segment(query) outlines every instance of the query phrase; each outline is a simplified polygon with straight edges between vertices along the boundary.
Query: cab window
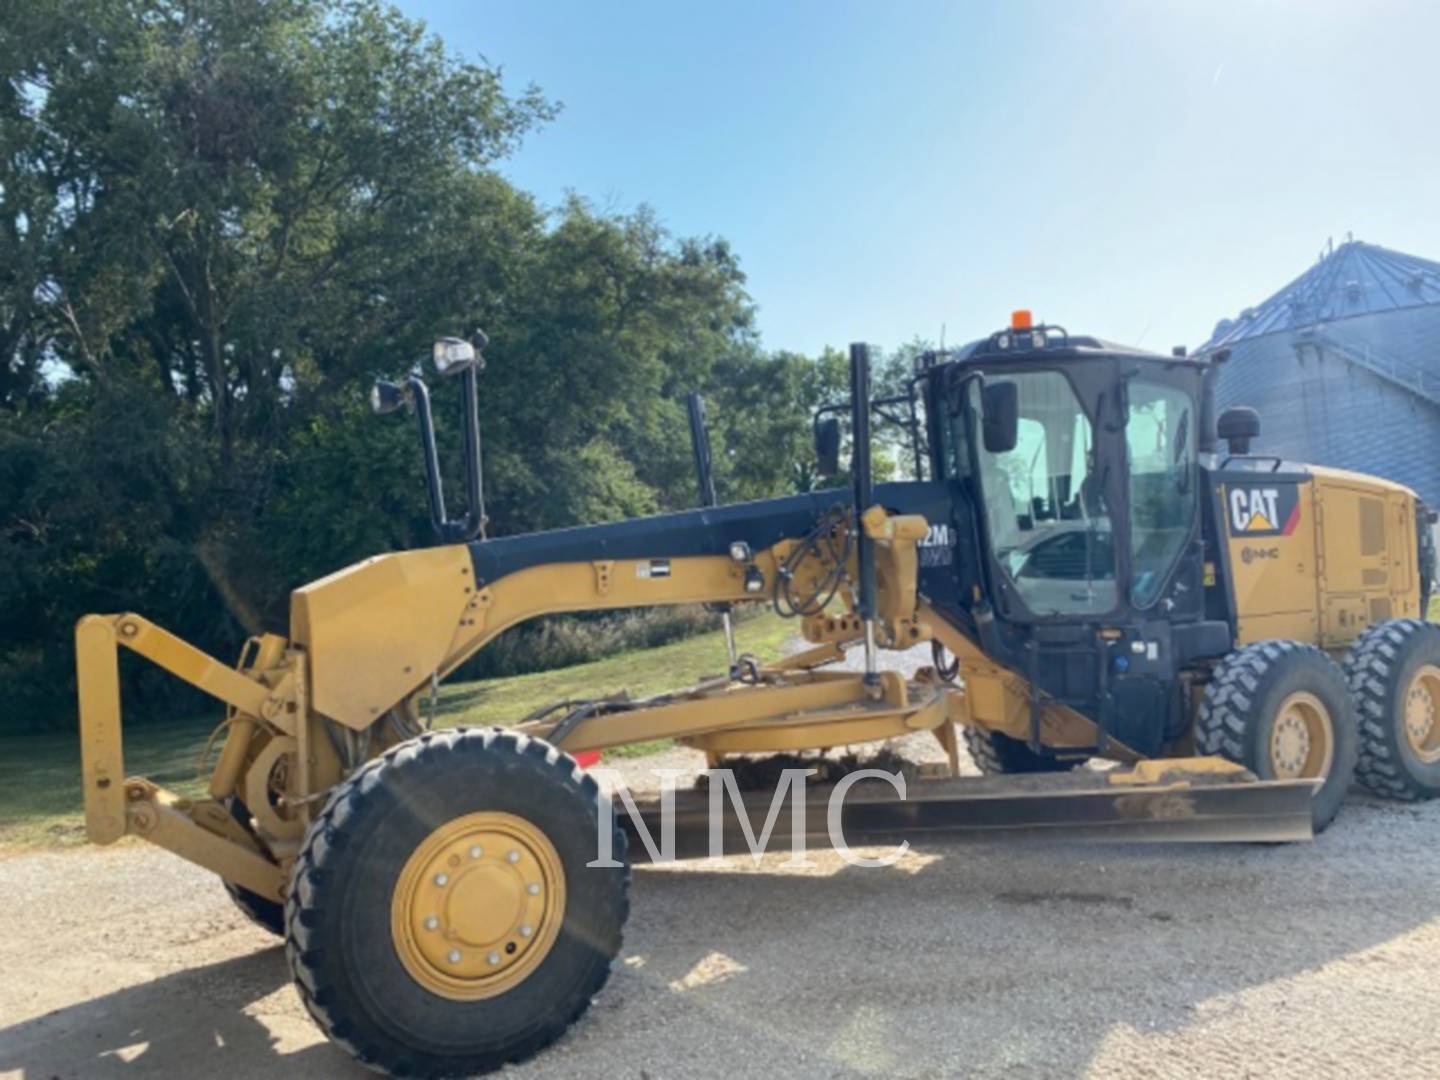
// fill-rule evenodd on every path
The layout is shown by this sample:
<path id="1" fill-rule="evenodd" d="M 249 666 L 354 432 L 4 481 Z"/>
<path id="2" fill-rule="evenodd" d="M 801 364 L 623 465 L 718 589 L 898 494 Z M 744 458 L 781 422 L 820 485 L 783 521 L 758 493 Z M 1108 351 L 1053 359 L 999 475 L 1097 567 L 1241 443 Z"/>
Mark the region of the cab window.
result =
<path id="1" fill-rule="evenodd" d="M 1155 602 L 1171 570 L 1181 556 L 1192 531 L 1197 505 L 1195 490 L 1196 453 L 1195 412 L 1191 396 L 1178 387 L 1136 378 L 1128 386 L 1129 410 L 1126 439 L 1130 512 L 1131 598 L 1135 607 L 1146 607 Z"/>
<path id="2" fill-rule="evenodd" d="M 1057 371 L 1031 371 L 993 377 L 990 381 L 1016 383 L 1019 414 L 1016 446 L 1004 453 L 991 453 L 978 446 L 979 477 L 989 538 L 996 559 L 1027 607 L 1037 615 L 1101 614 L 1116 607 L 1116 566 L 1110 518 L 1103 501 L 1096 472 L 1091 423 L 1067 378 Z M 978 416 L 982 409 L 979 385 L 972 385 L 969 396 L 971 410 Z"/>

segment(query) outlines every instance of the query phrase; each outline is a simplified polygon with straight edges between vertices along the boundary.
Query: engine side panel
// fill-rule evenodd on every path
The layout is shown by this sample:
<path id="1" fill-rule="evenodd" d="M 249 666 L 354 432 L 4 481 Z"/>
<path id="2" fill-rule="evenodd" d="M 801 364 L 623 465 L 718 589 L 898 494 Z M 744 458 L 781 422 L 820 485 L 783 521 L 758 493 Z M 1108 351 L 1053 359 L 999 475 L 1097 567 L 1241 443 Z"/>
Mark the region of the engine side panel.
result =
<path id="1" fill-rule="evenodd" d="M 1224 532 L 1226 573 L 1237 626 L 1237 645 L 1280 637 L 1309 642 L 1331 649 L 1343 648 L 1373 622 L 1419 615 L 1420 594 L 1415 531 L 1415 496 L 1407 489 L 1387 481 L 1336 470 L 1269 465 L 1226 469 L 1216 474 L 1219 514 Z"/>
<path id="2" fill-rule="evenodd" d="M 1265 639 L 1284 638 L 1317 642 L 1320 607 L 1317 572 L 1315 485 L 1308 472 L 1229 471 L 1219 474 L 1220 517 L 1227 539 L 1227 562 L 1237 628 L 1237 645 Z"/>
<path id="3" fill-rule="evenodd" d="M 1421 615 L 1414 494 L 1401 486 L 1344 472 L 1315 469 L 1315 495 L 1319 552 L 1320 644 L 1326 648 L 1348 644 L 1370 624 L 1394 618 L 1412 618 Z"/>

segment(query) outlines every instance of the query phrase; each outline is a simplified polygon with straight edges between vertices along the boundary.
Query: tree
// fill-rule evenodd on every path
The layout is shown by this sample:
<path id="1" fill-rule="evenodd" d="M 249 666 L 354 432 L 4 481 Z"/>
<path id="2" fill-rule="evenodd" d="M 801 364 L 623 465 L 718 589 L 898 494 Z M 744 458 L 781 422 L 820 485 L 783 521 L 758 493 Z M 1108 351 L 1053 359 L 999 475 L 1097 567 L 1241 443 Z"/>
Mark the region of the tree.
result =
<path id="1" fill-rule="evenodd" d="M 492 166 L 557 110 L 535 88 L 509 93 L 495 68 L 451 55 L 418 24 L 371 0 L 28 0 L 0 16 L 0 566 L 0 672 L 19 719 L 71 716 L 70 625 L 84 611 L 140 610 L 219 656 L 234 655 L 249 632 L 285 629 L 288 589 L 374 552 L 430 542 L 418 453 L 409 424 L 370 416 L 364 400 L 373 377 L 413 369 L 435 335 L 485 328 L 493 341 L 481 386 L 489 508 L 494 534 L 610 519 L 694 505 L 683 396 L 696 388 L 713 398 L 722 486 L 726 498 L 758 497 L 809 486 L 809 410 L 843 389 L 843 360 L 761 352 L 738 258 L 721 238 L 673 238 L 650 210 L 603 214 L 577 196 L 548 211 L 498 176 Z M 440 439 L 455 446 L 456 387 L 443 381 L 434 387 Z M 150 689 L 140 671 L 128 691 Z"/>
<path id="2" fill-rule="evenodd" d="M 170 2 L 38 0 L 6 15 L 0 43 L 0 233 L 7 245 L 0 282 L 4 481 L 3 553 L 18 572 L 3 584 L 0 604 L 25 626 L 7 625 L 6 641 L 58 642 L 84 607 L 146 606 L 212 647 L 235 647 L 241 635 L 283 620 L 286 568 L 263 557 L 272 539 L 262 526 L 294 448 L 311 445 L 317 429 L 352 416 L 359 383 L 391 356 L 417 354 L 439 322 L 474 323 L 509 269 L 502 253 L 542 229 L 541 212 L 486 168 L 555 109 L 533 89 L 509 97 L 496 70 L 450 56 L 415 24 L 379 4 L 261 0 Z M 0 669 L 62 667 L 61 651 L 7 648 Z"/>

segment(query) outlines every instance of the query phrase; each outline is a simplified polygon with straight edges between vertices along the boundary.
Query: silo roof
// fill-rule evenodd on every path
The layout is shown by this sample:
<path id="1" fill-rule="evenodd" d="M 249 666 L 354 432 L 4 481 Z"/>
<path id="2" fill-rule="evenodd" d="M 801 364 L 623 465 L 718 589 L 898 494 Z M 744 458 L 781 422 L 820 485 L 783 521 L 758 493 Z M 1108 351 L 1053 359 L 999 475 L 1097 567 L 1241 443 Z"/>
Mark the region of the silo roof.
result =
<path id="1" fill-rule="evenodd" d="M 1259 305 L 1243 311 L 1237 319 L 1222 319 L 1201 351 L 1264 335 L 1381 312 L 1440 304 L 1440 263 L 1358 241 L 1348 241 L 1322 257 L 1317 264 Z"/>

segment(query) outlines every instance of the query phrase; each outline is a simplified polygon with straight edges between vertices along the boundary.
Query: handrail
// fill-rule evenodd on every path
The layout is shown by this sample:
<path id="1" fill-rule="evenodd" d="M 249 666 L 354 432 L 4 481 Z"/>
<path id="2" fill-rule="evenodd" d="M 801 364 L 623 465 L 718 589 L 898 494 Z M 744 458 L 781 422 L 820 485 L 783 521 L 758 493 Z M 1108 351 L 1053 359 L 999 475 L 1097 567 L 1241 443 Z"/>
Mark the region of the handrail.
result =
<path id="1" fill-rule="evenodd" d="M 1373 348 L 1369 343 L 1353 344 L 1314 326 L 1297 335 L 1296 345 L 1309 344 L 1315 347 L 1329 349 L 1348 361 L 1357 364 L 1376 375 L 1433 403 L 1440 404 L 1440 379 L 1420 366 L 1404 361 Z"/>

